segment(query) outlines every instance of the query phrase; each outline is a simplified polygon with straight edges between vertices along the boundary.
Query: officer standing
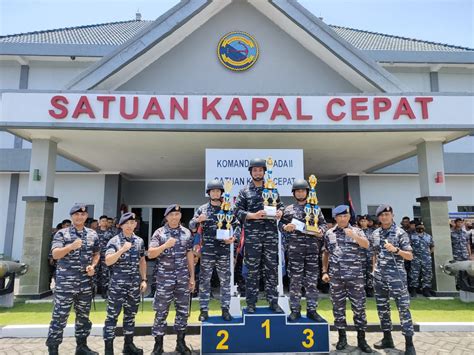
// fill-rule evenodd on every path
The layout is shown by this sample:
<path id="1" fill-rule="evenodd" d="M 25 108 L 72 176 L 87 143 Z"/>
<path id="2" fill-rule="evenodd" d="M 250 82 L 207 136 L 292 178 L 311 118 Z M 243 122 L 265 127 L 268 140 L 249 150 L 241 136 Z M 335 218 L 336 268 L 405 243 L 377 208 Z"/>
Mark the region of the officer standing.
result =
<path id="1" fill-rule="evenodd" d="M 305 222 L 305 207 L 310 187 L 307 181 L 303 179 L 293 181 L 292 192 L 297 202 L 290 205 L 285 208 L 280 222 L 280 227 L 287 233 L 288 255 L 288 272 L 290 280 L 290 306 L 291 312 L 288 318 L 291 321 L 295 321 L 301 317 L 301 305 L 302 287 L 306 289 L 307 312 L 307 317 L 318 322 L 324 322 L 324 319 L 317 313 L 318 299 L 318 292 L 317 285 L 319 273 L 319 261 L 323 235 L 327 228 L 325 219 L 320 209 L 319 211 L 318 220 L 319 233 L 315 235 L 307 234 L 296 229 L 296 225 L 291 222 L 295 219 L 303 223 Z"/>
<path id="2" fill-rule="evenodd" d="M 109 269 L 105 262 L 105 254 L 107 245 L 110 239 L 114 236 L 111 229 L 108 226 L 108 218 L 105 214 L 99 218 L 99 226 L 96 232 L 99 238 L 100 252 L 100 260 L 99 267 L 97 273 L 98 284 L 100 287 L 101 294 L 103 299 L 107 299 L 107 292 L 109 284 L 109 277 L 110 279 Z"/>
<path id="3" fill-rule="evenodd" d="M 87 347 L 87 340 L 92 324 L 89 319 L 90 308 L 93 295 L 93 285 L 92 278 L 99 260 L 99 242 L 96 232 L 84 226 L 88 216 L 85 205 L 76 204 L 69 210 L 72 221 L 72 226 L 62 229 L 55 234 L 51 248 L 52 257 L 57 260 L 56 283 L 54 298 L 54 306 L 46 344 L 48 348 L 49 354 L 58 354 L 58 350 L 63 338 L 63 331 L 66 326 L 71 307 L 74 303 L 76 316 L 75 325 L 75 333 L 77 345 L 75 355 L 86 355 L 99 354 Z"/>
<path id="4" fill-rule="evenodd" d="M 115 336 L 115 330 L 118 317 L 123 307 L 123 333 L 125 338 L 123 354 L 143 354 L 143 350 L 136 347 L 133 342 L 133 338 L 135 325 L 135 317 L 139 307 L 140 295 L 147 289 L 145 250 L 143 239 L 133 233 L 137 224 L 134 213 L 129 212 L 122 215 L 119 222 L 122 231 L 107 243 L 105 255 L 105 263 L 111 270 L 110 287 L 107 308 L 107 316 L 104 324 L 103 333 L 105 344 L 105 355 L 113 355 L 113 343 Z"/>
<path id="5" fill-rule="evenodd" d="M 382 330 L 384 335 L 382 340 L 373 346 L 377 349 L 394 348 L 394 345 L 391 333 L 392 327 L 390 309 L 390 297 L 393 297 L 398 308 L 402 332 L 405 337 L 406 347 L 405 355 L 409 355 L 416 354 L 412 338 L 414 334 L 413 324 L 409 308 L 410 302 L 406 281 L 406 276 L 403 261 L 413 259 L 412 251 L 409 238 L 406 232 L 395 224 L 393 220 L 393 210 L 391 206 L 387 205 L 380 205 L 376 211 L 376 215 L 381 223 L 381 227 L 375 230 L 372 235 L 375 264 L 374 277 L 374 285 L 377 308 Z"/>
<path id="6" fill-rule="evenodd" d="M 420 273 L 421 275 L 421 284 L 423 296 L 427 297 L 431 296 L 432 274 L 432 259 L 431 255 L 434 249 L 434 242 L 432 236 L 424 232 L 426 231 L 423 223 L 419 222 L 416 226 L 416 233 L 411 234 L 410 237 L 411 246 L 413 250 L 413 259 L 411 262 L 410 286 L 409 291 L 411 297 L 416 297 L 416 289 L 420 287 Z"/>
<path id="7" fill-rule="evenodd" d="M 153 307 L 156 312 L 151 334 L 155 337 L 155 343 L 152 355 L 158 355 L 163 353 L 163 339 L 167 325 L 166 321 L 171 303 L 174 299 L 176 314 L 174 328 L 177 333 L 177 340 L 176 351 L 180 354 L 191 354 L 191 350 L 187 346 L 185 342 L 185 333 L 189 314 L 190 294 L 194 289 L 195 284 L 193 246 L 193 239 L 190 231 L 180 224 L 182 215 L 180 205 L 172 204 L 165 211 L 166 224 L 154 232 L 148 252 L 148 257 L 152 259 L 157 258 L 156 273 L 157 284 Z"/>
<path id="8" fill-rule="evenodd" d="M 372 270 L 372 265 L 373 253 L 370 247 L 364 250 L 365 256 L 363 260 L 363 264 L 365 283 L 365 289 L 367 297 L 374 297 L 373 283 Z M 370 218 L 368 215 L 362 215 L 359 219 L 358 224 L 361 229 L 364 233 L 369 242 L 371 241 L 371 236 L 373 229 L 368 227 L 369 222 Z"/>
<path id="9" fill-rule="evenodd" d="M 215 266 L 220 282 L 221 298 L 222 318 L 226 321 L 232 320 L 229 310 L 231 297 L 230 290 L 230 279 L 231 275 L 230 264 L 230 252 L 229 245 L 239 240 L 240 232 L 239 222 L 234 218 L 232 222 L 233 230 L 233 236 L 231 239 L 221 240 L 216 239 L 217 227 L 218 220 L 217 215 L 221 209 L 224 187 L 222 182 L 216 179 L 211 181 L 207 184 L 206 191 L 210 198 L 209 202 L 199 207 L 189 225 L 190 229 L 196 234 L 199 224 L 202 228 L 199 292 L 200 312 L 199 320 L 204 321 L 208 319 L 209 304 L 211 288 L 211 277 Z"/>
<path id="10" fill-rule="evenodd" d="M 470 248 L 467 231 L 463 229 L 463 219 L 459 218 L 455 218 L 454 227 L 451 231 L 451 238 L 453 257 L 454 261 L 462 261 L 469 260 L 471 250 Z"/>
<path id="11" fill-rule="evenodd" d="M 248 169 L 252 178 L 252 180 L 249 185 L 240 190 L 235 205 L 235 214 L 244 229 L 245 246 L 244 257 L 244 263 L 248 270 L 246 282 L 246 293 L 247 313 L 255 313 L 258 296 L 259 286 L 260 266 L 263 260 L 265 288 L 266 297 L 272 311 L 276 313 L 284 313 L 278 304 L 278 295 L 277 291 L 278 279 L 278 232 L 275 220 L 266 218 L 262 194 L 264 186 L 264 177 L 266 170 L 266 160 L 258 158 L 250 161 Z M 278 196 L 277 201 L 277 207 L 276 218 L 280 220 L 284 206 Z"/>
<path id="12" fill-rule="evenodd" d="M 357 330 L 357 346 L 363 353 L 371 353 L 372 351 L 365 338 L 365 331 L 367 327 L 367 321 L 365 309 L 366 303 L 365 284 L 363 270 L 363 261 L 365 254 L 363 250 L 369 247 L 369 242 L 363 232 L 358 228 L 350 225 L 350 208 L 346 205 L 340 205 L 333 209 L 332 214 L 336 221 L 336 225 L 325 233 L 324 238 L 323 269 L 323 282 L 330 282 L 330 292 L 336 329 L 338 329 L 339 338 L 335 348 L 342 351 L 347 345 L 346 326 L 346 299 L 349 298 L 354 315 L 354 324 Z"/>

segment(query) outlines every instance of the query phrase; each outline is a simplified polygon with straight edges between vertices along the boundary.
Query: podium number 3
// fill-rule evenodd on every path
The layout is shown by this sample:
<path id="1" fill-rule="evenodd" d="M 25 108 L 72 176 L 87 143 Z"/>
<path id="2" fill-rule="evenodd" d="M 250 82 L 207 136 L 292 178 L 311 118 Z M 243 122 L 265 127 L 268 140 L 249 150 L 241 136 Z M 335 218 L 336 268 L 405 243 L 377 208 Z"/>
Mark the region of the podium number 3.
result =
<path id="1" fill-rule="evenodd" d="M 304 335 L 306 335 L 306 341 L 303 341 L 302 343 L 303 347 L 307 348 L 308 349 L 313 347 L 315 343 L 313 338 L 314 336 L 314 332 L 310 329 L 305 329 L 303 332 Z"/>
<path id="2" fill-rule="evenodd" d="M 270 339 L 270 320 L 268 319 L 264 321 L 261 325 L 262 328 L 265 328 L 265 337 L 266 339 Z"/>
<path id="3" fill-rule="evenodd" d="M 229 347 L 226 343 L 229 337 L 229 335 L 228 331 L 224 330 L 220 330 L 216 333 L 218 337 L 222 337 L 221 341 L 218 344 L 216 348 L 218 350 L 228 350 L 229 348 Z"/>

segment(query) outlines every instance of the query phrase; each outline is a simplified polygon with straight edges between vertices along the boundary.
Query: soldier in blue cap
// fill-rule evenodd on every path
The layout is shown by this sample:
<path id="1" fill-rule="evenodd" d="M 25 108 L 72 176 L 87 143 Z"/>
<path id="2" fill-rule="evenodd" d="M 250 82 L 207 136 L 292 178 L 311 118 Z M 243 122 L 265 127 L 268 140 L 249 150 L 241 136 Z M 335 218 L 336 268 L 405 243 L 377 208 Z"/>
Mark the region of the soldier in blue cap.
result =
<path id="1" fill-rule="evenodd" d="M 111 272 L 110 285 L 107 308 L 107 315 L 103 329 L 103 333 L 105 344 L 105 355 L 113 355 L 113 343 L 115 336 L 115 330 L 118 318 L 123 308 L 123 332 L 125 339 L 123 351 L 124 354 L 143 354 L 143 350 L 136 347 L 133 342 L 133 338 L 135 325 L 135 317 L 139 307 L 140 296 L 147 288 L 146 268 L 145 251 L 143 239 L 135 235 L 134 231 L 137 225 L 134 213 L 128 212 L 122 215 L 119 222 L 121 228 L 121 232 L 110 240 L 106 246 L 105 261 Z"/>
<path id="2" fill-rule="evenodd" d="M 240 190 L 235 203 L 235 214 L 240 222 L 244 230 L 245 246 L 244 263 L 248 270 L 246 282 L 246 293 L 247 313 L 255 313 L 259 286 L 260 267 L 263 261 L 265 287 L 266 297 L 272 311 L 276 313 L 284 313 L 278 304 L 278 294 L 277 290 L 278 282 L 278 232 L 275 220 L 267 219 L 262 194 L 264 187 L 264 178 L 266 170 L 266 160 L 258 158 L 250 161 L 248 169 L 252 178 L 252 180 L 249 185 Z M 276 219 L 281 219 L 284 206 L 278 196 L 276 210 Z"/>
<path id="3" fill-rule="evenodd" d="M 363 353 L 371 353 L 372 351 L 365 338 L 365 331 L 367 327 L 367 322 L 365 309 L 366 305 L 366 299 L 363 263 L 365 256 L 364 249 L 369 248 L 369 242 L 362 230 L 350 225 L 350 208 L 346 205 L 340 205 L 333 209 L 332 214 L 336 221 L 336 225 L 325 233 L 324 237 L 323 270 L 323 282 L 330 282 L 330 292 L 336 329 L 338 329 L 339 337 L 336 347 L 338 351 L 346 348 L 347 344 L 346 327 L 346 299 L 349 298 L 354 315 L 354 324 L 357 331 L 357 346 Z"/>
<path id="4" fill-rule="evenodd" d="M 411 262 L 411 266 L 409 282 L 410 284 L 409 291 L 411 297 L 416 297 L 416 290 L 420 285 L 420 274 L 421 276 L 421 285 L 423 296 L 427 297 L 431 296 L 432 274 L 432 260 L 431 255 L 434 249 L 434 241 L 432 236 L 425 232 L 424 223 L 420 222 L 416 226 L 416 232 L 410 235 L 410 241 L 413 252 L 413 259 Z"/>
<path id="5" fill-rule="evenodd" d="M 63 338 L 63 331 L 66 326 L 71 307 L 74 303 L 76 316 L 75 325 L 75 333 L 77 345 L 75 355 L 86 355 L 99 354 L 87 347 L 87 340 L 92 324 L 89 319 L 90 308 L 93 295 L 93 283 L 92 279 L 99 260 L 99 244 L 98 237 L 95 231 L 85 227 L 85 221 L 89 217 L 85 206 L 77 203 L 69 210 L 72 221 L 72 226 L 62 229 L 56 233 L 52 241 L 51 252 L 53 259 L 57 260 L 56 283 L 54 298 L 54 306 L 46 344 L 48 348 L 49 354 L 58 354 L 58 350 Z"/>
<path id="6" fill-rule="evenodd" d="M 317 322 L 324 322 L 324 319 L 317 313 L 318 299 L 318 292 L 317 285 L 319 273 L 319 264 L 320 252 L 322 245 L 322 238 L 327 225 L 321 210 L 319 210 L 318 221 L 318 225 L 320 232 L 315 235 L 309 234 L 296 229 L 296 225 L 292 223 L 294 218 L 303 223 L 305 222 L 305 207 L 310 187 L 307 181 L 303 179 L 299 179 L 294 181 L 292 188 L 292 192 L 297 202 L 286 207 L 280 222 L 281 229 L 287 233 L 288 245 L 288 272 L 290 279 L 290 306 L 291 312 L 288 318 L 291 321 L 297 321 L 301 316 L 301 305 L 302 287 L 304 287 L 306 292 L 307 310 L 307 317 Z"/>
<path id="7" fill-rule="evenodd" d="M 387 205 L 380 205 L 376 211 L 376 215 L 381 223 L 381 227 L 375 230 L 372 235 L 372 246 L 374 254 L 375 263 L 374 274 L 374 286 L 377 309 L 380 320 L 384 338 L 373 346 L 378 349 L 394 348 L 393 339 L 391 333 L 392 327 L 390 309 L 390 297 L 393 297 L 398 308 L 402 332 L 405 337 L 406 349 L 405 354 L 410 355 L 416 354 L 412 338 L 414 334 L 413 324 L 409 308 L 410 302 L 407 286 L 407 279 L 404 264 L 404 260 L 412 260 L 413 256 L 409 238 L 406 232 L 395 224 L 393 218 L 393 210 L 391 206 Z"/>
<path id="8" fill-rule="evenodd" d="M 163 354 L 163 338 L 167 325 L 166 320 L 171 302 L 174 300 L 176 311 L 174 328 L 177 334 L 176 352 L 180 354 L 191 354 L 191 350 L 187 346 L 185 342 L 185 334 L 189 314 L 190 298 L 190 292 L 194 291 L 195 283 L 193 245 L 193 240 L 190 230 L 181 225 L 181 207 L 175 203 L 167 208 L 164 215 L 166 224 L 154 232 L 149 246 L 148 255 L 150 259 L 157 258 L 156 275 L 157 284 L 153 307 L 156 312 L 151 334 L 155 337 L 155 343 L 152 355 Z"/>
<path id="9" fill-rule="evenodd" d="M 189 225 L 190 229 L 195 233 L 200 225 L 202 228 L 202 238 L 199 289 L 200 313 L 199 320 L 204 321 L 208 319 L 209 304 L 211 288 L 211 277 L 215 266 L 220 282 L 221 298 L 222 318 L 226 321 L 230 321 L 232 318 L 229 311 L 231 297 L 230 290 L 230 279 L 231 275 L 230 264 L 230 250 L 228 246 L 239 240 L 241 230 L 238 221 L 234 218 L 231 224 L 233 228 L 233 236 L 231 239 L 221 240 L 216 239 L 217 227 L 217 215 L 221 209 L 224 187 L 222 182 L 218 180 L 212 180 L 207 185 L 206 192 L 209 196 L 209 202 L 199 207 Z"/>

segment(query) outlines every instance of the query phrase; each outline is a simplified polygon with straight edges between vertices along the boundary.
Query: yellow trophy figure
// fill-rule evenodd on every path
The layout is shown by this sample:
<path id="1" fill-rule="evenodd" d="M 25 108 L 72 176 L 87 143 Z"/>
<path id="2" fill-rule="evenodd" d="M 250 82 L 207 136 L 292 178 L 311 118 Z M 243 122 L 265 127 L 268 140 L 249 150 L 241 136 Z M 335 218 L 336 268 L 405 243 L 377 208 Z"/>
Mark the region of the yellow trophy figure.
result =
<path id="1" fill-rule="evenodd" d="M 221 209 L 224 211 L 229 211 L 231 206 L 230 200 L 230 196 L 233 186 L 232 181 L 229 179 L 227 179 L 224 183 L 224 200 L 222 204 Z"/>
<path id="2" fill-rule="evenodd" d="M 222 210 L 217 213 L 218 224 L 217 222 L 217 225 L 218 229 L 221 229 L 223 225 L 223 222 L 225 218 L 225 215 L 223 211 Z"/>
<path id="3" fill-rule="evenodd" d="M 319 232 L 318 222 L 319 216 L 319 211 L 318 200 L 315 188 L 317 184 L 317 179 L 315 175 L 311 175 L 308 180 L 310 187 L 310 189 L 307 200 L 307 204 L 305 207 L 305 211 L 306 215 L 305 218 L 307 222 L 306 225 L 306 229 L 308 232 L 317 233 Z"/>
<path id="4" fill-rule="evenodd" d="M 226 215 L 225 214 L 226 223 L 227 221 L 226 226 L 227 230 L 230 230 L 232 221 L 233 219 L 233 213 L 232 215 L 231 211 L 228 211 Z"/>
<path id="5" fill-rule="evenodd" d="M 269 189 L 264 188 L 262 194 L 262 196 L 264 200 L 264 206 L 268 206 L 269 204 L 268 199 L 269 201 L 270 195 L 270 194 L 268 190 Z"/>
<path id="6" fill-rule="evenodd" d="M 264 184 L 264 188 L 262 192 L 263 201 L 264 205 L 264 209 L 267 214 L 266 218 L 275 219 L 278 194 L 276 190 L 275 182 L 273 180 L 272 175 L 272 171 L 274 164 L 273 158 L 269 157 L 266 161 L 266 166 L 267 170 L 266 173 L 266 177 Z M 268 199 L 272 198 L 272 204 L 270 207 Z"/>

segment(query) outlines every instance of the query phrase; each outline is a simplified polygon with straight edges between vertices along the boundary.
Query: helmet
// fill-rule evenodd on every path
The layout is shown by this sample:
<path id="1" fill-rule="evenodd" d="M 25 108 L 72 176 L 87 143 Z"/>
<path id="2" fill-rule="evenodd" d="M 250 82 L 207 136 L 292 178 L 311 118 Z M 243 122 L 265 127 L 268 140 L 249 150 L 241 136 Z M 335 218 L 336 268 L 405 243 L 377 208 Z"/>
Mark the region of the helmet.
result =
<path id="1" fill-rule="evenodd" d="M 255 167 L 260 167 L 264 168 L 264 172 L 265 171 L 267 170 L 266 165 L 266 161 L 265 159 L 257 158 L 253 158 L 255 159 L 251 159 L 249 165 L 248 169 L 251 173 L 252 168 Z"/>
<path id="2" fill-rule="evenodd" d="M 223 194 L 224 192 L 224 188 L 223 184 L 220 180 L 216 179 L 212 179 L 214 180 L 209 181 L 206 188 L 206 193 L 209 194 L 210 190 L 216 189 L 220 189 Z"/>
<path id="3" fill-rule="evenodd" d="M 293 181 L 292 192 L 293 194 L 295 190 L 303 189 L 306 189 L 307 192 L 309 192 L 310 187 L 307 181 L 303 179 L 298 179 Z"/>

